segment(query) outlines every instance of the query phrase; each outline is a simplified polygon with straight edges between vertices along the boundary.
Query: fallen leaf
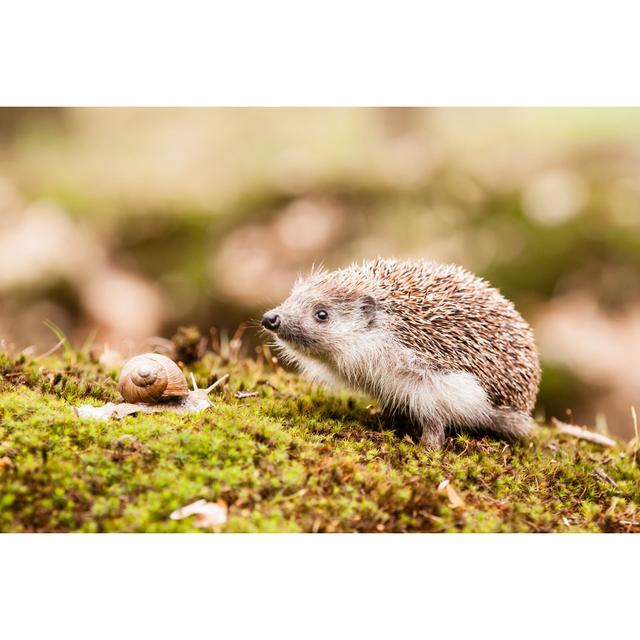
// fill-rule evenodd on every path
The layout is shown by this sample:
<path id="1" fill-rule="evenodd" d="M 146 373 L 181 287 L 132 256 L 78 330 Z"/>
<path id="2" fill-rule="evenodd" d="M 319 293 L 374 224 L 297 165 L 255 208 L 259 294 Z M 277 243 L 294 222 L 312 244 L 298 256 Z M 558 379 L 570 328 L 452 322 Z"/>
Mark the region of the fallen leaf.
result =
<path id="1" fill-rule="evenodd" d="M 449 479 L 445 479 L 439 483 L 437 490 L 441 493 L 446 493 L 447 497 L 449 501 L 449 506 L 454 509 L 462 508 L 466 506 L 464 501 L 458 493 L 454 488 Z"/>
<path id="2" fill-rule="evenodd" d="M 227 521 L 227 514 L 228 512 L 227 505 L 222 501 L 215 503 L 200 499 L 195 502 L 173 511 L 170 515 L 171 520 L 180 520 L 192 516 L 197 516 L 194 523 L 197 527 L 204 528 L 215 528 L 223 524 Z"/>
<path id="3" fill-rule="evenodd" d="M 7 456 L 2 456 L 4 457 L 0 457 L 0 469 L 6 467 L 10 467 L 14 466 L 12 460 Z"/>
<path id="4" fill-rule="evenodd" d="M 462 508 L 466 505 L 464 501 L 450 483 L 445 486 L 445 488 L 449 502 L 450 507 L 454 509 Z"/>

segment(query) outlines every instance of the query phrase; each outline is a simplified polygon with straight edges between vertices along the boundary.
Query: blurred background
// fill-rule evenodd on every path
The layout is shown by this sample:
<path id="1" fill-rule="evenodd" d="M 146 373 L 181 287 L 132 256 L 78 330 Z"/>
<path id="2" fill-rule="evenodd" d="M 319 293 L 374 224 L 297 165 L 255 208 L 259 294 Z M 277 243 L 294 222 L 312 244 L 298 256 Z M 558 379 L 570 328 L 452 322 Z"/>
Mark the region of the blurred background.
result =
<path id="1" fill-rule="evenodd" d="M 545 367 L 538 414 L 591 425 L 624 437 L 633 435 L 631 408 L 640 395 L 640 109 L 87 109 L 4 109 L 0 109 L 0 338 L 15 349 L 42 353 L 58 341 L 43 321 L 54 321 L 77 346 L 90 337 L 128 354 L 151 335 L 170 336 L 179 325 L 196 324 L 206 334 L 212 325 L 230 332 L 285 296 L 296 275 L 320 261 L 330 268 L 373 256 L 423 257 L 459 263 L 489 279 L 509 297 L 535 328 Z M 249 356 L 258 338 L 249 332 L 244 349 Z"/>

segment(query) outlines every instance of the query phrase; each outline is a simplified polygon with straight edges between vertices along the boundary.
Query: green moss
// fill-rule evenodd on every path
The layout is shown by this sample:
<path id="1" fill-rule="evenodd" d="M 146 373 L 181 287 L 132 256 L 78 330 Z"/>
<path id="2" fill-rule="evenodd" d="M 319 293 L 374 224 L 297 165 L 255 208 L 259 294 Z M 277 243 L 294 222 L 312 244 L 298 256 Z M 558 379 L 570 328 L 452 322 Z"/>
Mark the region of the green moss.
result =
<path id="1" fill-rule="evenodd" d="M 214 397 L 215 407 L 204 413 L 182 417 L 171 413 L 128 417 L 121 421 L 80 422 L 71 405 L 86 402 L 97 404 L 116 399 L 115 374 L 77 354 L 40 361 L 0 356 L 0 531 L 144 531 L 151 532 L 198 531 L 192 519 L 173 521 L 168 516 L 173 510 L 198 499 L 223 500 L 229 505 L 229 520 L 221 529 L 230 532 L 279 531 L 639 531 L 640 473 L 636 454 L 623 444 L 606 451 L 589 443 L 573 440 L 543 427 L 533 442 L 511 445 L 487 438 L 477 439 L 464 435 L 449 439 L 442 451 L 431 453 L 391 430 L 366 400 L 313 388 L 295 375 L 247 361 L 228 362 L 210 354 L 190 366 L 202 386 L 227 372 L 232 374 L 227 388 Z M 456 507 L 439 484 L 446 479 L 465 504 Z M 256 390 L 259 396 L 238 400 L 232 393 L 239 389 Z M 603 480 L 596 470 L 604 471 L 617 486 Z"/>

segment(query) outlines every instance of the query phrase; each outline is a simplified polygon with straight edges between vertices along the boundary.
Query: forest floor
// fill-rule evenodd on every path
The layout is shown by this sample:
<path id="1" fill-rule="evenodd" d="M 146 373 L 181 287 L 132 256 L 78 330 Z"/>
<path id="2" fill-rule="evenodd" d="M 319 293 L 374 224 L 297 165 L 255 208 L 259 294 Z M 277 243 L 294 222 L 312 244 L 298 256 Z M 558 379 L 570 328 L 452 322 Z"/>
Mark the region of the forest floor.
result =
<path id="1" fill-rule="evenodd" d="M 100 405 L 119 398 L 116 388 L 117 370 L 98 364 L 86 355 L 68 350 L 62 355 L 37 359 L 0 353 L 0 532 L 169 532 L 192 531 L 251 532 L 640 532 L 640 454 L 637 444 L 619 443 L 607 448 L 542 427 L 531 441 L 519 444 L 461 435 L 448 439 L 442 451 L 428 452 L 408 437 L 391 431 L 368 399 L 318 389 L 269 361 L 236 360 L 209 354 L 183 368 L 194 373 L 201 387 L 229 373 L 229 381 L 212 393 L 213 406 L 204 412 L 184 416 L 169 412 L 118 419 L 80 421 L 72 407 L 85 403 Z M 203 527 L 196 516 L 174 521 L 171 512 L 199 500 L 217 503 L 227 520 Z"/>

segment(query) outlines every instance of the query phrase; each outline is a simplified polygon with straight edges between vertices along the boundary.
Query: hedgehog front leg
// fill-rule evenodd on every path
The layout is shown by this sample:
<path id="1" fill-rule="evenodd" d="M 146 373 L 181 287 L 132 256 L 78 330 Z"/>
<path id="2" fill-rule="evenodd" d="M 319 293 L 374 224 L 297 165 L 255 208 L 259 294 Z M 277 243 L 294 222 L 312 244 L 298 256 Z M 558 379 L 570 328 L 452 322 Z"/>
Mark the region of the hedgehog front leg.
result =
<path id="1" fill-rule="evenodd" d="M 445 439 L 445 428 L 443 424 L 435 421 L 428 421 L 422 423 L 421 443 L 429 450 L 437 450 L 443 446 Z"/>

